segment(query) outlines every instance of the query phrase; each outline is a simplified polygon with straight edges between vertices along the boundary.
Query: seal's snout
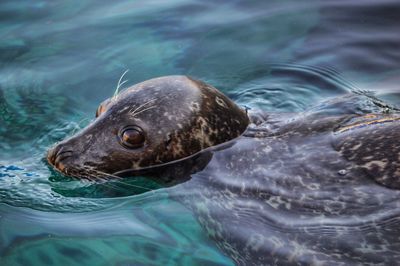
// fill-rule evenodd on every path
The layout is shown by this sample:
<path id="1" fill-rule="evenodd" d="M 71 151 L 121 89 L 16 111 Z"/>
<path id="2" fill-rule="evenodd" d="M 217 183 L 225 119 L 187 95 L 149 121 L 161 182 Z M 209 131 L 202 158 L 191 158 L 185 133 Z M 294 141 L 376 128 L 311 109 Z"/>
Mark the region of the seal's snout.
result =
<path id="1" fill-rule="evenodd" d="M 67 149 L 69 148 L 61 144 L 59 144 L 48 151 L 47 157 L 47 161 L 53 166 L 57 169 L 63 172 L 65 168 L 65 166 L 64 162 L 67 158 L 72 157 L 72 149 Z"/>

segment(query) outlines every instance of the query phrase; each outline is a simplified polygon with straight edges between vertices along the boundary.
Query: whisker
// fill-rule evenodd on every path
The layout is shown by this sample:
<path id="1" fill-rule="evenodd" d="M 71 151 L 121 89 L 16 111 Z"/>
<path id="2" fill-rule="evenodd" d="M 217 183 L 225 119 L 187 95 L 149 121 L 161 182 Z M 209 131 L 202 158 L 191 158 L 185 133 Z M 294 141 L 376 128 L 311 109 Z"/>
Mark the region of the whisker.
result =
<path id="1" fill-rule="evenodd" d="M 89 186 L 90 185 L 94 184 L 103 186 L 113 190 L 118 190 L 119 188 L 110 184 L 110 183 L 105 182 L 103 183 L 98 183 L 98 181 L 96 180 L 94 180 L 100 176 L 93 176 L 93 174 L 89 175 L 84 175 L 82 176 L 85 181 L 89 182 Z M 92 178 L 94 177 L 95 179 Z"/>
<path id="2" fill-rule="evenodd" d="M 125 186 L 132 187 L 132 188 L 141 189 L 147 191 L 152 191 L 152 189 L 145 187 L 141 186 L 128 183 L 120 181 L 121 180 L 113 180 L 109 179 L 109 181 L 113 181 L 111 182 Z M 107 185 L 111 184 L 108 182 L 104 182 L 106 183 L 101 183 L 102 185 L 109 184 Z"/>
<path id="3" fill-rule="evenodd" d="M 135 109 L 132 111 L 131 109 L 130 113 L 133 117 L 142 112 L 153 108 L 156 107 L 156 102 L 158 99 L 158 103 L 162 103 L 160 102 L 164 101 L 162 100 L 168 96 L 161 96 L 163 97 L 154 98 L 146 102 Z M 138 110 L 140 109 L 151 103 L 155 105 L 147 106 L 146 109 Z"/>
<path id="4" fill-rule="evenodd" d="M 107 188 L 115 190 L 119 190 L 121 188 L 118 188 L 118 187 L 106 182 L 103 183 L 97 184 L 103 186 Z"/>
<path id="5" fill-rule="evenodd" d="M 80 181 L 84 181 L 85 182 L 86 181 L 91 182 L 91 177 L 87 175 L 80 175 L 80 177 L 76 179 L 78 179 Z"/>
<path id="6" fill-rule="evenodd" d="M 141 108 L 142 108 L 148 104 L 153 102 L 157 100 L 158 99 L 153 98 L 155 99 L 152 99 L 146 102 L 138 107 L 132 111 L 130 111 L 131 116 L 132 115 L 135 115 L 135 112 L 139 110 Z"/>
<path id="7" fill-rule="evenodd" d="M 84 121 L 91 120 L 88 118 L 84 118 L 82 119 L 78 122 L 79 127 Z"/>
<path id="8" fill-rule="evenodd" d="M 97 178 L 101 178 L 105 175 L 109 176 L 107 175 L 110 175 L 106 173 L 95 169 L 91 166 L 84 166 L 79 170 L 83 171 L 84 174 L 88 174 L 92 176 L 93 177 Z M 101 176 L 99 175 L 97 174 L 101 174 Z M 121 178 L 120 176 L 119 178 Z"/>
<path id="9" fill-rule="evenodd" d="M 99 174 L 104 175 L 102 176 L 96 176 L 99 177 L 101 179 L 108 181 L 107 177 L 112 177 L 120 180 L 123 179 L 122 177 L 106 173 L 98 170 L 92 169 L 90 170 Z"/>
<path id="10" fill-rule="evenodd" d="M 113 186 L 109 183 L 105 182 L 108 181 L 107 179 L 99 175 L 94 173 L 94 169 L 86 168 L 82 170 L 84 170 L 84 174 L 82 175 L 81 175 L 80 179 L 88 182 L 92 184 L 99 184 L 103 186 L 107 187 L 111 189 L 118 190 L 118 188 L 114 186 Z M 98 182 L 99 180 L 104 181 L 104 183 L 100 183 Z M 90 171 L 87 171 L 88 170 Z M 85 174 L 86 173 L 88 174 Z"/>
<path id="11" fill-rule="evenodd" d="M 98 170 L 93 169 L 89 169 L 99 174 L 105 175 L 104 177 L 98 176 L 95 177 L 102 180 L 100 181 L 107 181 L 111 180 L 106 177 L 110 177 L 108 176 L 118 179 L 116 180 L 112 180 L 113 182 L 120 183 L 120 184 L 136 188 L 144 189 L 150 191 L 151 191 L 151 189 L 141 186 L 131 184 L 119 181 L 124 178 L 118 176 L 106 173 Z"/>
<path id="12" fill-rule="evenodd" d="M 127 69 L 121 76 L 117 84 L 117 87 L 114 93 L 113 98 L 113 99 L 117 99 L 116 98 L 119 92 L 120 87 L 128 81 L 126 80 L 121 83 L 121 82 L 123 78 L 126 74 L 128 71 L 129 73 L 129 69 Z"/>
<path id="13" fill-rule="evenodd" d="M 125 84 L 128 80 L 125 80 L 122 82 L 118 85 L 119 88 Z"/>
<path id="14" fill-rule="evenodd" d="M 136 116 L 141 113 L 148 110 L 156 108 L 158 106 L 151 106 L 145 109 L 141 110 L 138 112 L 132 115 L 133 117 Z"/>
<path id="15" fill-rule="evenodd" d="M 91 120 L 88 118 L 84 118 L 82 119 L 76 123 L 76 125 L 72 132 L 72 135 L 74 135 L 77 131 L 81 129 L 81 125 L 84 121 Z"/>

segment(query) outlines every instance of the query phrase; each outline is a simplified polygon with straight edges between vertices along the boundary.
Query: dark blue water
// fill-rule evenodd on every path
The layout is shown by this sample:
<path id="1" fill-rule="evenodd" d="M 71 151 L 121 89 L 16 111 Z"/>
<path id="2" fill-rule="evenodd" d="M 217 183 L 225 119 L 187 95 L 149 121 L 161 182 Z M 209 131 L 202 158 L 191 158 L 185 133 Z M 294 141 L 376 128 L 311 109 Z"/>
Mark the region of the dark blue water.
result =
<path id="1" fill-rule="evenodd" d="M 157 186 L 146 181 L 122 182 L 98 185 L 72 180 L 66 182 L 49 170 L 44 159 L 46 150 L 56 142 L 75 133 L 89 123 L 101 101 L 113 95 L 121 74 L 129 68 L 125 77 L 130 85 L 153 77 L 174 74 L 190 75 L 214 85 L 241 105 L 245 105 L 253 109 L 277 112 L 300 112 L 320 101 L 356 90 L 371 91 L 392 105 L 400 105 L 400 2 L 396 1 L 206 1 L 185 0 L 163 1 L 14 1 L 3 0 L 0 4 L 0 265 L 232 265 L 233 261 L 222 253 L 207 236 L 191 211 L 168 195 L 184 192 L 184 186 L 157 189 L 142 193 Z"/>

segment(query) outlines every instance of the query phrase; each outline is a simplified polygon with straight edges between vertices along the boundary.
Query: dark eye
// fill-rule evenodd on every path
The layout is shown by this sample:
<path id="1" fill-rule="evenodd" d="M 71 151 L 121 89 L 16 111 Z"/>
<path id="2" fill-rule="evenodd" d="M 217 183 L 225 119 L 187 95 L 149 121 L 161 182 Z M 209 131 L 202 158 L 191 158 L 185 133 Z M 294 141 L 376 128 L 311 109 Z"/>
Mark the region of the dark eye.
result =
<path id="1" fill-rule="evenodd" d="M 142 147 L 145 141 L 145 137 L 144 133 L 142 129 L 136 126 L 132 126 L 124 129 L 121 131 L 120 138 L 122 145 L 128 148 L 137 148 Z"/>

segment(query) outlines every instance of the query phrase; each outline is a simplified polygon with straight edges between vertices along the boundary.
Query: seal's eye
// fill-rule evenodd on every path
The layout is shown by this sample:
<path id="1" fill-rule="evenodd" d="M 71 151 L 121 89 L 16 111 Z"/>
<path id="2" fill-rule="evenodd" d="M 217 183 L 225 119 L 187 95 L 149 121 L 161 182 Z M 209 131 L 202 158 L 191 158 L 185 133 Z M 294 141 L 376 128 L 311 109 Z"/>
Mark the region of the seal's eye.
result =
<path id="1" fill-rule="evenodd" d="M 122 130 L 120 136 L 121 144 L 126 147 L 129 148 L 138 148 L 144 145 L 145 137 L 143 130 L 140 128 L 136 126 L 131 126 L 133 127 L 129 127 Z"/>

